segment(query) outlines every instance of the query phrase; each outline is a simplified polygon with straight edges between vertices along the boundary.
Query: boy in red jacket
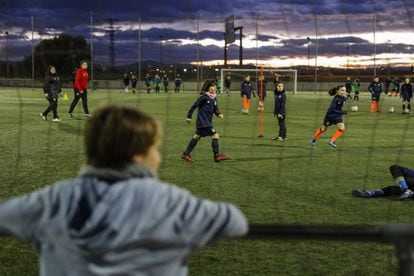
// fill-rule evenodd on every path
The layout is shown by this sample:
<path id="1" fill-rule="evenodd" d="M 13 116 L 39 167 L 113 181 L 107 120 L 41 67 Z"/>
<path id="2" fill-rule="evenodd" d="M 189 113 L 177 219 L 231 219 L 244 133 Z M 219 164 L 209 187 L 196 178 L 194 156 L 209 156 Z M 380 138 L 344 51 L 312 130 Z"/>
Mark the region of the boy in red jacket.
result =
<path id="1" fill-rule="evenodd" d="M 87 61 L 83 60 L 80 63 L 80 67 L 76 72 L 74 79 L 73 87 L 74 93 L 74 98 L 71 104 L 69 109 L 68 114 L 69 117 L 73 117 L 73 111 L 77 104 L 80 99 L 82 99 L 82 103 L 84 111 L 86 117 L 90 117 L 90 114 L 88 109 L 87 98 L 87 93 L 88 75 L 87 68 L 88 66 Z"/>

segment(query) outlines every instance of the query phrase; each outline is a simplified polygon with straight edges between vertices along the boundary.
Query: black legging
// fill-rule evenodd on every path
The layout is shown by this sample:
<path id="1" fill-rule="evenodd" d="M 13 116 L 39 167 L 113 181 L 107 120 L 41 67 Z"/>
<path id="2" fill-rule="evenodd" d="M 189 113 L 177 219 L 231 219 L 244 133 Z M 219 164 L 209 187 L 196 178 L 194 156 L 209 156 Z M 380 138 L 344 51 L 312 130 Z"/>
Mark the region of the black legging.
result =
<path id="1" fill-rule="evenodd" d="M 74 88 L 74 98 L 70 106 L 68 113 L 73 113 L 73 111 L 77 104 L 80 99 L 82 99 L 82 103 L 84 112 L 85 114 L 89 114 L 88 106 L 87 101 L 87 90 L 85 89 L 84 88 L 83 93 L 79 93 L 79 91 L 78 90 Z"/>
<path id="2" fill-rule="evenodd" d="M 284 118 L 281 118 L 277 117 L 278 121 L 279 129 L 279 135 L 277 136 L 284 138 L 286 138 L 286 129 L 285 120 L 285 116 L 282 117 Z"/>
<path id="3" fill-rule="evenodd" d="M 45 115 L 46 117 L 51 110 L 53 114 L 53 119 L 58 118 L 57 111 L 57 105 L 58 100 L 55 98 L 48 98 L 49 105 L 45 111 L 43 113 L 44 117 Z"/>

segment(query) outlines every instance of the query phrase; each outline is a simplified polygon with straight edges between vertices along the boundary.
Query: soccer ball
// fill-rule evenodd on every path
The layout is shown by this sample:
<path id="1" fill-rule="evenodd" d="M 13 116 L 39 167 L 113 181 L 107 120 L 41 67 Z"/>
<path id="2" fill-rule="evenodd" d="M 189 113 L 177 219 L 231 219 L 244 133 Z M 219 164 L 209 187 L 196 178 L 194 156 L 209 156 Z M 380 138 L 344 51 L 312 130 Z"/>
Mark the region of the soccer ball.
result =
<path id="1" fill-rule="evenodd" d="M 358 106 L 352 106 L 351 109 L 351 111 L 356 112 L 359 110 Z"/>
<path id="2" fill-rule="evenodd" d="M 394 113 L 395 111 L 394 107 L 390 107 L 389 112 L 390 113 Z"/>
<path id="3" fill-rule="evenodd" d="M 407 108 L 403 110 L 405 111 L 404 112 L 405 114 L 409 114 L 410 112 L 411 111 Z"/>

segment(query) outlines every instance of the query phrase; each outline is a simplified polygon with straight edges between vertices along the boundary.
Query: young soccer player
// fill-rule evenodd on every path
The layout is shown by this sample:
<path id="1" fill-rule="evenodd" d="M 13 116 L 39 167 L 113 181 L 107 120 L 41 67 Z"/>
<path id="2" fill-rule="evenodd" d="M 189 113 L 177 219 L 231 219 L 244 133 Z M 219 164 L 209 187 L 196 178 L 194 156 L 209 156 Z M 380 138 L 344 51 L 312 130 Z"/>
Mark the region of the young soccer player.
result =
<path id="1" fill-rule="evenodd" d="M 136 74 L 134 72 L 130 72 L 131 85 L 133 94 L 137 93 L 136 92 L 136 89 L 138 80 Z"/>
<path id="2" fill-rule="evenodd" d="M 164 75 L 162 79 L 163 84 L 164 88 L 164 92 L 167 93 L 168 93 L 169 78 L 168 78 L 167 74 L 164 74 Z"/>
<path id="3" fill-rule="evenodd" d="M 85 117 L 89 118 L 91 116 L 89 112 L 88 105 L 87 95 L 88 75 L 87 69 L 88 67 L 87 61 L 83 60 L 80 63 L 80 67 L 76 72 L 73 86 L 74 94 L 74 98 L 71 104 L 69 109 L 68 114 L 69 117 L 73 117 L 73 111 L 77 104 L 80 99 L 82 99 L 82 104 L 85 115 Z"/>
<path id="4" fill-rule="evenodd" d="M 52 121 L 57 122 L 61 121 L 57 113 L 58 101 L 60 95 L 61 97 L 61 84 L 59 76 L 57 76 L 55 66 L 51 65 L 48 68 L 47 75 L 44 82 L 43 88 L 44 96 L 48 100 L 49 104 L 45 111 L 40 114 L 43 120 L 47 120 L 47 116 L 50 111 L 52 111 L 53 117 Z"/>
<path id="5" fill-rule="evenodd" d="M 145 77 L 145 78 L 144 82 L 147 89 L 147 94 L 150 94 L 151 90 L 151 85 L 152 79 L 150 74 L 148 72 Z"/>
<path id="6" fill-rule="evenodd" d="M 388 95 L 391 97 L 391 96 L 395 96 L 395 97 L 397 96 L 399 92 L 400 86 L 398 79 L 398 77 L 394 77 L 391 82 L 390 85 L 390 92 L 392 92 Z"/>
<path id="7" fill-rule="evenodd" d="M 352 85 L 352 89 L 354 93 L 354 101 L 359 101 L 360 85 L 359 79 L 355 79 Z"/>
<path id="8" fill-rule="evenodd" d="M 402 113 L 410 113 L 411 107 L 410 101 L 412 97 L 412 86 L 409 78 L 405 78 L 405 80 L 403 84 L 401 86 L 401 92 L 400 96 L 402 99 Z"/>
<path id="9" fill-rule="evenodd" d="M 381 110 L 379 106 L 380 97 L 382 90 L 382 86 L 380 82 L 379 81 L 379 77 L 377 76 L 375 76 L 373 82 L 371 82 L 368 88 L 368 90 L 371 94 L 371 101 L 370 108 L 370 112 L 375 112 L 373 111 L 380 112 L 381 112 Z"/>
<path id="10" fill-rule="evenodd" d="M 228 96 L 230 91 L 231 85 L 231 77 L 232 76 L 228 75 L 225 80 L 224 83 L 225 91 L 227 96 Z"/>
<path id="11" fill-rule="evenodd" d="M 345 125 L 343 121 L 343 117 L 342 116 L 347 114 L 347 112 L 342 110 L 346 99 L 347 92 L 344 86 L 338 86 L 329 90 L 328 95 L 335 96 L 331 102 L 330 106 L 328 109 L 324 119 L 323 125 L 321 128 L 317 129 L 313 136 L 311 140 L 311 145 L 315 145 L 317 140 L 321 134 L 325 132 L 327 128 L 331 125 L 337 125 L 337 130 L 330 139 L 328 143 L 331 147 L 336 148 L 336 140 L 341 137 L 345 129 Z"/>
<path id="12" fill-rule="evenodd" d="M 126 71 L 123 76 L 123 77 L 124 93 L 128 93 L 130 81 L 130 77 Z"/>
<path id="13" fill-rule="evenodd" d="M 357 189 L 352 191 L 353 195 L 358 197 L 371 198 L 390 196 L 396 195 L 399 196 L 400 200 L 405 200 L 414 197 L 414 170 L 404 167 L 397 165 L 391 165 L 389 169 L 391 174 L 395 181 L 395 185 L 389 186 L 379 189 L 369 190 Z"/>
<path id="14" fill-rule="evenodd" d="M 85 127 L 85 140 L 86 164 L 80 171 L 76 178 L 58 182 L 33 193 L 10 199 L 0 203 L 0 235 L 14 236 L 32 244 L 37 248 L 40 261 L 40 275 L 187 275 L 187 258 L 195 250 L 221 238 L 236 237 L 246 234 L 248 227 L 245 216 L 233 205 L 198 198 L 181 188 L 161 181 L 155 176 L 161 160 L 159 149 L 161 138 L 161 130 L 157 120 L 133 108 L 111 105 L 107 105 L 97 109 Z"/>
<path id="15" fill-rule="evenodd" d="M 285 122 L 286 116 L 286 100 L 287 100 L 286 96 L 284 83 L 280 82 L 279 82 L 276 87 L 275 91 L 274 92 L 275 96 L 274 101 L 274 111 L 273 113 L 275 117 L 277 117 L 279 128 L 279 136 L 275 137 L 271 139 L 274 140 L 282 141 L 286 139 L 286 126 Z"/>
<path id="16" fill-rule="evenodd" d="M 177 74 L 175 79 L 174 82 L 175 86 L 174 91 L 175 93 L 179 93 L 181 88 L 182 81 L 183 81 L 180 75 L 181 74 Z"/>
<path id="17" fill-rule="evenodd" d="M 231 159 L 227 156 L 219 153 L 219 135 L 216 131 L 213 126 L 212 121 L 213 114 L 222 119 L 223 115 L 220 111 L 217 104 L 217 89 L 214 80 L 208 80 L 203 84 L 202 91 L 201 95 L 190 108 L 187 115 L 187 122 L 191 123 L 192 114 L 197 107 L 198 109 L 198 114 L 196 124 L 196 131 L 189 143 L 186 149 L 183 153 L 181 159 L 188 161 L 193 161 L 190 154 L 196 146 L 201 137 L 212 136 L 212 145 L 214 161 L 217 162 L 228 160 Z"/>
<path id="18" fill-rule="evenodd" d="M 248 75 L 244 75 L 243 79 L 245 80 L 241 83 L 241 96 L 243 101 L 242 104 L 243 104 L 242 113 L 246 115 L 248 114 L 250 107 L 250 100 L 253 93 L 254 98 L 255 96 L 254 89 L 252 84 L 250 81 L 250 76 Z"/>
<path id="19" fill-rule="evenodd" d="M 221 81 L 219 77 L 217 77 L 216 76 L 215 83 L 217 90 L 217 94 L 221 94 Z"/>
<path id="20" fill-rule="evenodd" d="M 157 73 L 154 78 L 154 83 L 155 93 L 158 94 L 160 93 L 160 89 L 161 79 L 159 75 Z"/>

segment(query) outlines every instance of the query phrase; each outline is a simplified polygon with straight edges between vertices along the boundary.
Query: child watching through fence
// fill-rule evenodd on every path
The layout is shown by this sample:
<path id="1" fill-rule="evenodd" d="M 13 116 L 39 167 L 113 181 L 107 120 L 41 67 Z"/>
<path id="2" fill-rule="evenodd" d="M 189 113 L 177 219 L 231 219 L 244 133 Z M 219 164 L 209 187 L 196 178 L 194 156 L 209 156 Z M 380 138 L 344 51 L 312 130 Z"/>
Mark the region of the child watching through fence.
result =
<path id="1" fill-rule="evenodd" d="M 187 275 L 186 259 L 192 251 L 220 238 L 242 236 L 247 232 L 247 223 L 243 214 L 233 205 L 201 199 L 178 187 L 161 181 L 155 176 L 161 160 L 159 149 L 161 141 L 161 129 L 157 120 L 133 108 L 113 105 L 106 105 L 96 110 L 85 126 L 85 140 L 86 164 L 80 171 L 76 178 L 58 182 L 40 190 L 0 203 L 0 235 L 14 236 L 34 245 L 40 256 L 40 275 Z"/>

